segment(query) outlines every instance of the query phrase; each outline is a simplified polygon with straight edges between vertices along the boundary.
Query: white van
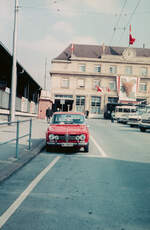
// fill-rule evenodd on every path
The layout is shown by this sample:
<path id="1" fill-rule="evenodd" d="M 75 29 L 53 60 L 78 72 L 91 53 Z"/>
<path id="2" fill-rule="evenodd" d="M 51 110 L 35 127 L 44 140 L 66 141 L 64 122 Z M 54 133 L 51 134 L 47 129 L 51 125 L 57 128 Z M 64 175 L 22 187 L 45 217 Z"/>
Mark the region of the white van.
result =
<path id="1" fill-rule="evenodd" d="M 134 113 L 136 113 L 136 106 L 134 106 L 130 105 L 132 106 L 126 105 L 122 106 L 116 106 L 115 111 L 115 118 L 117 121 L 118 122 L 127 124 L 125 123 L 127 123 L 129 114 Z"/>

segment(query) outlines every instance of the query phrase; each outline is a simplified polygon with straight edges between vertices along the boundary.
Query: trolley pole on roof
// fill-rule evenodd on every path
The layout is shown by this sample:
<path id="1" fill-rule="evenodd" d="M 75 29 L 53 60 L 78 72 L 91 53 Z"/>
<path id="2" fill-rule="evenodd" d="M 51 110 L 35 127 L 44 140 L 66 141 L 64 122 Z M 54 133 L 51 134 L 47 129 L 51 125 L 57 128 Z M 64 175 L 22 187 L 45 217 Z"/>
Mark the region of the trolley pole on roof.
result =
<path id="1" fill-rule="evenodd" d="M 18 11 L 19 7 L 18 4 L 18 0 L 15 0 L 15 4 L 14 17 L 14 23 L 13 40 L 13 54 L 12 71 L 11 88 L 11 104 L 10 115 L 11 121 L 14 121 L 15 119 L 15 110 L 16 98 L 16 94 L 17 78 L 17 69 L 16 52 L 17 36 L 17 23 Z"/>

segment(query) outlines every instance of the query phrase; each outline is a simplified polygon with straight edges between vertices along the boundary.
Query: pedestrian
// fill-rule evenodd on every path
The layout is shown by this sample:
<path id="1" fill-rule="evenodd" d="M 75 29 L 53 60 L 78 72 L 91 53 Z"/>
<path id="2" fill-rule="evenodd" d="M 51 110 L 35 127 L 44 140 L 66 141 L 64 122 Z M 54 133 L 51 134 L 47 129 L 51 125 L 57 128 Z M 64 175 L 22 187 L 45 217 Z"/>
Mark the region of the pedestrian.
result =
<path id="1" fill-rule="evenodd" d="M 89 115 L 89 111 L 87 109 L 85 112 L 85 116 L 87 119 Z"/>
<path id="2" fill-rule="evenodd" d="M 114 123 L 114 112 L 111 112 L 111 122 Z"/>
<path id="3" fill-rule="evenodd" d="M 46 110 L 46 115 L 48 124 L 50 122 L 50 118 L 52 115 L 52 110 L 50 108 L 49 106 Z"/>

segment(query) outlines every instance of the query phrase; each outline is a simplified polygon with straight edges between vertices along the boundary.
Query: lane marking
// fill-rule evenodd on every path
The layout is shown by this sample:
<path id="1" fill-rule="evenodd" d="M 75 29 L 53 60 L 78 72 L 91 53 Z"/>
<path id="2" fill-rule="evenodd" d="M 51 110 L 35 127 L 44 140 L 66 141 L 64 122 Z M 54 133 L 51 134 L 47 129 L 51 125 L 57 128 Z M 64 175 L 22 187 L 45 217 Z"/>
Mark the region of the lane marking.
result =
<path id="1" fill-rule="evenodd" d="M 12 164 L 12 161 L 4 160 L 0 160 L 0 163 L 11 164 Z"/>
<path id="2" fill-rule="evenodd" d="M 61 157 L 62 156 L 57 156 L 46 168 L 42 171 L 41 172 L 29 185 L 24 191 L 16 200 L 0 217 L 0 228 L 2 228 L 2 227 L 13 214 L 22 203 L 32 191 L 40 181 L 48 172 L 57 162 Z"/>
<path id="3" fill-rule="evenodd" d="M 99 151 L 102 157 L 108 157 L 108 156 L 102 148 L 96 141 L 92 135 L 90 135 L 90 140 L 92 140 L 92 141 L 95 145 Z"/>
<path id="4" fill-rule="evenodd" d="M 91 155 L 89 154 L 85 155 L 85 153 L 81 154 L 83 153 L 79 153 L 74 156 L 77 157 L 75 156 L 79 157 L 77 156 L 81 157 L 94 158 L 101 158 L 100 154 L 94 155 L 96 154 Z"/>

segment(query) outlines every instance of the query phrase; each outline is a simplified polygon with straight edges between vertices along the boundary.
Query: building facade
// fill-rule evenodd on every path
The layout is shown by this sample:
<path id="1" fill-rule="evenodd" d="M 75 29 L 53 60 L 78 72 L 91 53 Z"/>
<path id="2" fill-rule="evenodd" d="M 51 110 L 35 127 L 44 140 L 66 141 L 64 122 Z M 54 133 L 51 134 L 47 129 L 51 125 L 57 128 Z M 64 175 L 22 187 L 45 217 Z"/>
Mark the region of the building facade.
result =
<path id="1" fill-rule="evenodd" d="M 75 44 L 73 51 L 71 44 L 56 58 L 52 60 L 52 66 L 50 74 L 51 76 L 51 95 L 54 101 L 55 109 L 59 108 L 62 110 L 67 111 L 71 110 L 84 112 L 88 109 L 90 117 L 99 117 L 103 113 L 108 102 L 117 103 L 117 102 L 130 103 L 149 102 L 150 94 L 150 49 L 123 47 L 116 47 L 89 45 L 83 45 Z"/>
<path id="2" fill-rule="evenodd" d="M 38 118 L 41 119 L 46 119 L 46 110 L 49 106 L 50 109 L 52 109 L 52 106 L 53 102 L 51 98 L 50 92 L 45 90 L 42 90 L 41 93 L 39 100 L 39 107 Z"/>

